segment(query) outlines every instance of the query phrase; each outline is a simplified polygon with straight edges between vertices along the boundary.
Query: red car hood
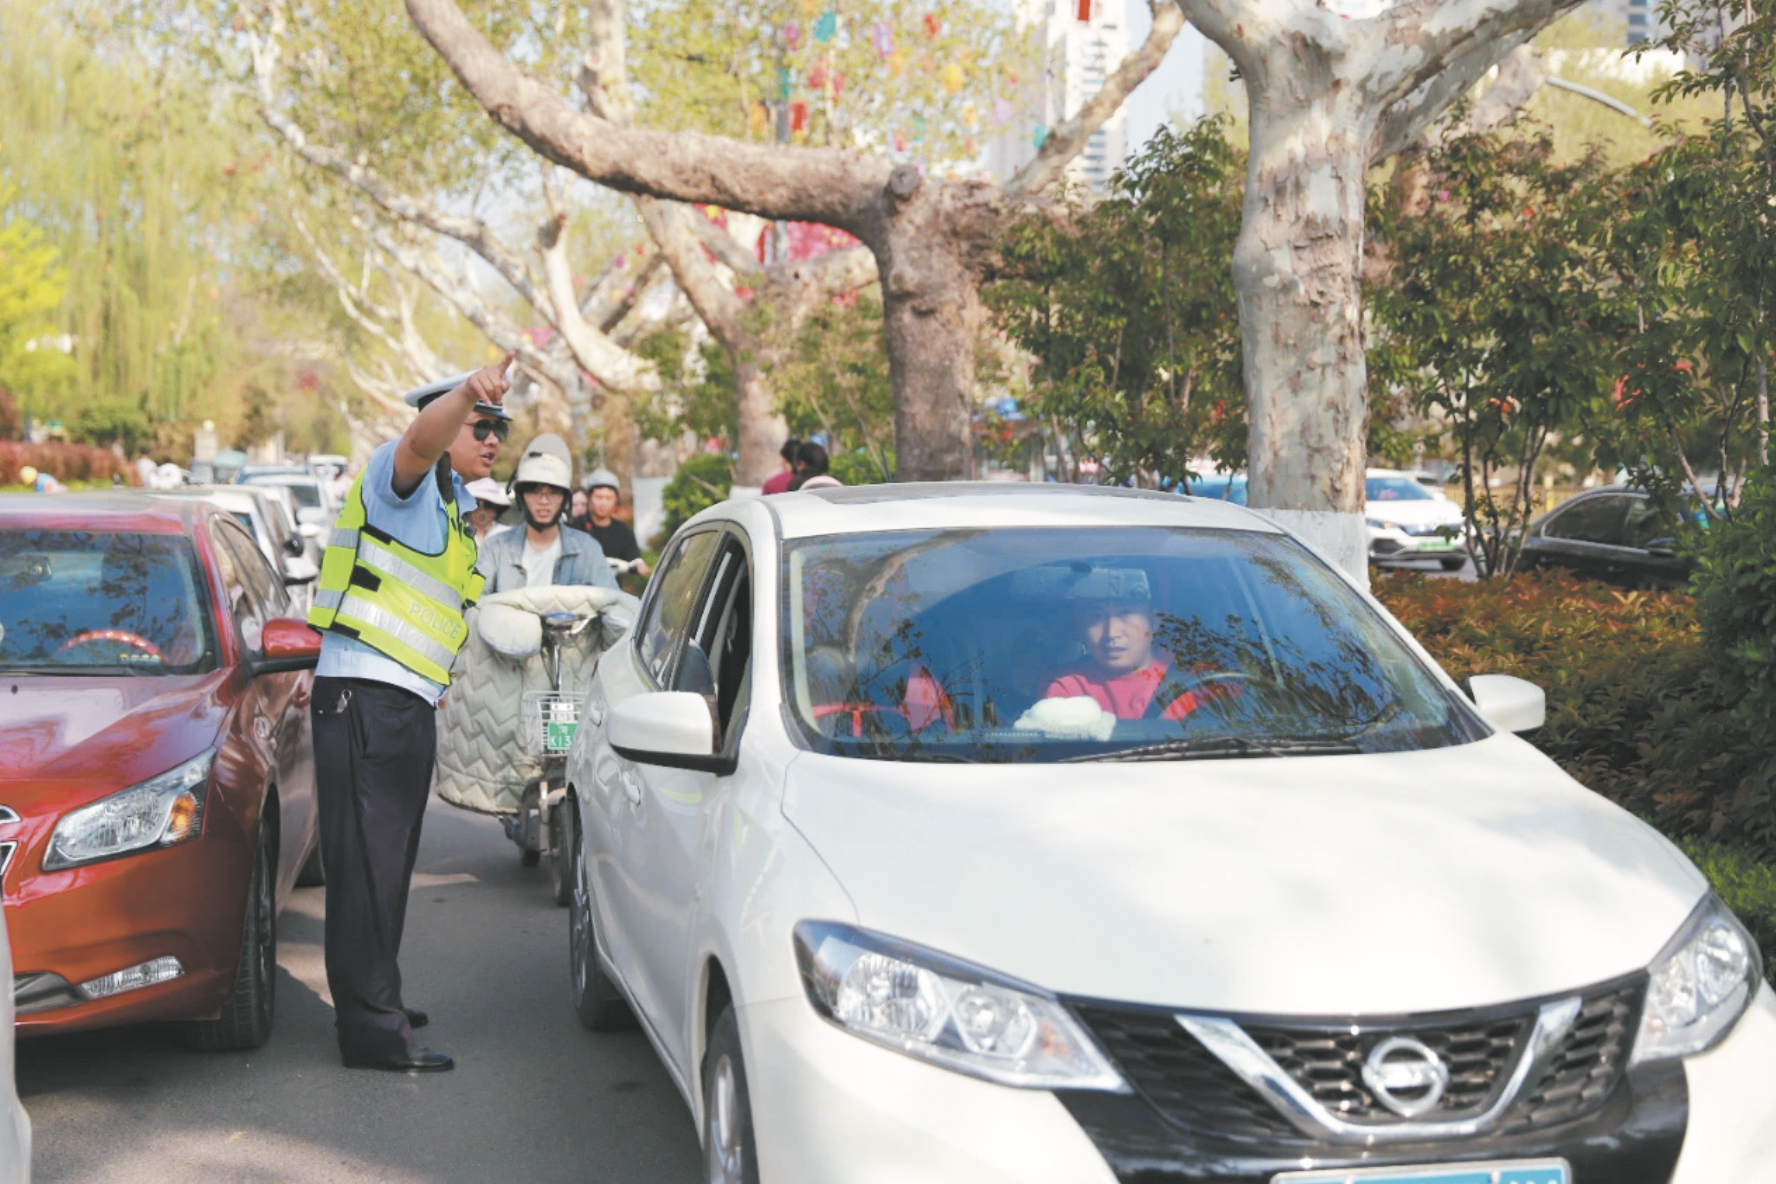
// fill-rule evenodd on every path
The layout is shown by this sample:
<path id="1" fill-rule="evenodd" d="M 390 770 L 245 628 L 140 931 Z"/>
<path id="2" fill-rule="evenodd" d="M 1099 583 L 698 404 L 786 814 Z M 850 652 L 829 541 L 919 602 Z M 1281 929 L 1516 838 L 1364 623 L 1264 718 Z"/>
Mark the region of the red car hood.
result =
<path id="1" fill-rule="evenodd" d="M 27 810 L 54 796 L 62 806 L 74 804 L 69 798 L 92 799 L 169 770 L 214 744 L 226 717 L 230 697 L 224 693 L 231 672 L 222 670 L 203 675 L 90 677 L 0 675 L 0 782 L 6 805 Z"/>

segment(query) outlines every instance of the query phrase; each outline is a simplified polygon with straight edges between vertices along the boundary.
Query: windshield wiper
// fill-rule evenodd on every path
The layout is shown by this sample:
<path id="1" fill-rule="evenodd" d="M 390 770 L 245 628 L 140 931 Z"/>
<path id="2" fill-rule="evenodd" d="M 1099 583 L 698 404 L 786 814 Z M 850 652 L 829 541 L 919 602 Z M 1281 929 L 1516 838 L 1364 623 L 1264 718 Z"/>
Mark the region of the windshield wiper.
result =
<path id="1" fill-rule="evenodd" d="M 1303 755 L 1350 754 L 1360 752 L 1356 746 L 1344 741 L 1280 738 L 1273 742 L 1263 742 L 1240 736 L 1223 736 L 1184 738 L 1103 753 L 1066 758 L 1061 763 L 1120 762 L 1233 757 L 1279 757 Z"/>

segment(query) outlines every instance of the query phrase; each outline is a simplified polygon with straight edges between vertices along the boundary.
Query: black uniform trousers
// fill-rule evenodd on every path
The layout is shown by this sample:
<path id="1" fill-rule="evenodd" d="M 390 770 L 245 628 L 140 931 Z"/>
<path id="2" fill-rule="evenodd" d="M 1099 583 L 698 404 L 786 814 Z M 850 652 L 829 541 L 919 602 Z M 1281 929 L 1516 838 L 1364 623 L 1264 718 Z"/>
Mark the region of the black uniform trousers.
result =
<path id="1" fill-rule="evenodd" d="M 398 960 L 407 902 L 435 760 L 435 709 L 425 699 L 403 688 L 365 679 L 315 678 L 312 709 L 321 845 L 326 875 L 325 960 L 341 1051 L 346 1060 L 382 1058 L 406 1053 L 414 1042 L 405 1014 Z"/>

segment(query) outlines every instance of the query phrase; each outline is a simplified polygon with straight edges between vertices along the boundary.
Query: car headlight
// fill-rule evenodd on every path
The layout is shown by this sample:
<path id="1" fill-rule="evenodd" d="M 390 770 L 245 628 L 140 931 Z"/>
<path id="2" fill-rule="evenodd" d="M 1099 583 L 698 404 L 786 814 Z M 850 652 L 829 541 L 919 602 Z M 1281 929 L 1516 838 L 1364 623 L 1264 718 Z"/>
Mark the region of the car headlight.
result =
<path id="1" fill-rule="evenodd" d="M 57 823 L 42 864 L 44 871 L 58 870 L 138 850 L 173 845 L 200 835 L 214 748 L 169 771 L 68 813 Z"/>
<path id="2" fill-rule="evenodd" d="M 1396 531 L 1400 529 L 1396 524 L 1372 518 L 1366 520 L 1368 526 L 1374 529 L 1389 531 Z"/>
<path id="3" fill-rule="evenodd" d="M 1650 968 L 1647 996 L 1632 1058 L 1634 1063 L 1697 1054 L 1713 1047 L 1728 1034 L 1754 997 L 1762 978 L 1761 958 L 1755 942 L 1730 910 L 1711 892 Z"/>
<path id="4" fill-rule="evenodd" d="M 803 922 L 794 929 L 795 948 L 808 998 L 822 1016 L 852 1034 L 922 1060 L 1008 1086 L 1037 1089 L 1124 1090 L 1123 1079 L 1074 1018 L 1052 996 L 952 958 L 876 934 L 833 923 Z"/>

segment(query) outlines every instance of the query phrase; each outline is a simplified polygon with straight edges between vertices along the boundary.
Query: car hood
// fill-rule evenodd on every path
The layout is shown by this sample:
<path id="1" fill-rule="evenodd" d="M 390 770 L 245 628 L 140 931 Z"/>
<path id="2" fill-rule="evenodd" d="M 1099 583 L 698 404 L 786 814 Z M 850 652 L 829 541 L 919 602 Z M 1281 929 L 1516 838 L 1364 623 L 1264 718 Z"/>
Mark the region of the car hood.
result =
<path id="1" fill-rule="evenodd" d="M 1435 498 L 1422 500 L 1379 501 L 1367 503 L 1366 517 L 1372 520 L 1410 526 L 1450 524 L 1459 526 L 1464 520 L 1462 508 L 1457 502 Z"/>
<path id="2" fill-rule="evenodd" d="M 830 867 L 854 902 L 858 923 L 1069 995 L 1222 1011 L 1304 1015 L 1396 1014 L 1470 1007 L 1552 994 L 1643 969 L 1702 898 L 1706 881 L 1669 843 L 1631 816 L 1580 786 L 1526 742 L 1500 734 L 1468 746 L 1411 753 L 1126 764 L 1046 765 L 910 764 L 803 755 L 788 768 L 784 812 Z"/>
<path id="3" fill-rule="evenodd" d="M 0 787 L 7 793 L 4 804 L 22 809 L 52 797 L 57 805 L 94 798 L 171 769 L 214 743 L 227 714 L 223 693 L 229 672 L 219 671 L 207 675 L 91 677 L 0 675 Z"/>

